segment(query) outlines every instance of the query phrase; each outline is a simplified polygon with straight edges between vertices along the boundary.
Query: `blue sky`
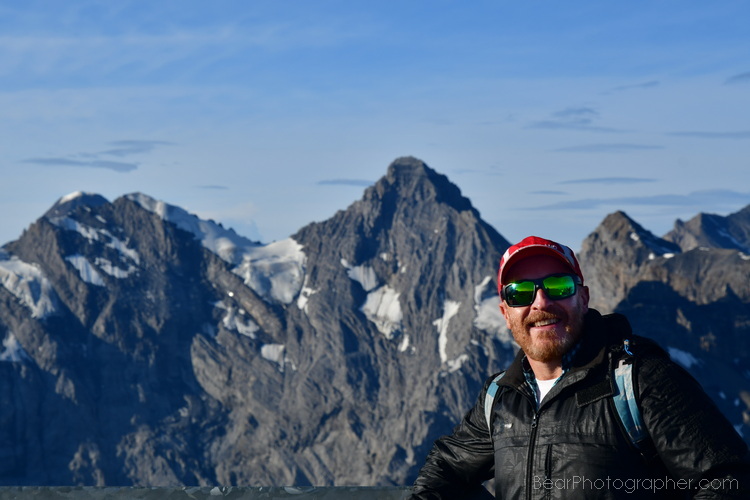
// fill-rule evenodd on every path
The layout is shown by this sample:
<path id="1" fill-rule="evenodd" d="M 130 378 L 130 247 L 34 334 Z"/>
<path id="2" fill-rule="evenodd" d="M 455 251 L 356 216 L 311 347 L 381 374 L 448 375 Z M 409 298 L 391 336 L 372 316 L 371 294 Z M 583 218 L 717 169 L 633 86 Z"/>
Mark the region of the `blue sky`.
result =
<path id="1" fill-rule="evenodd" d="M 136 190 L 236 229 L 242 235 L 265 242 L 286 238 L 311 221 L 323 221 L 361 197 L 366 186 L 383 176 L 391 162 L 399 156 L 416 156 L 457 184 L 487 221 L 512 242 L 534 233 L 577 247 L 608 213 L 621 209 L 659 236 L 670 230 L 678 217 L 685 220 L 702 211 L 727 215 L 750 204 L 750 3 L 743 1 L 470 1 L 164 1 L 0 1 L 0 212 L 0 244 L 15 239 L 60 197 L 74 191 L 96 192 L 111 200 Z"/>

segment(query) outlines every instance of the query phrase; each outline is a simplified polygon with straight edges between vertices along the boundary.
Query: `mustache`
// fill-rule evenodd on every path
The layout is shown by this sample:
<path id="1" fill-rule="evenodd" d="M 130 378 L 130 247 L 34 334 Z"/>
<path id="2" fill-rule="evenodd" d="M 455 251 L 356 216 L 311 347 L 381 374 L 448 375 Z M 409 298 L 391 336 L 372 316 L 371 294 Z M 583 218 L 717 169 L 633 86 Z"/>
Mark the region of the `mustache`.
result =
<path id="1" fill-rule="evenodd" d="M 532 325 L 537 322 L 547 320 L 551 320 L 558 319 L 562 321 L 567 320 L 567 314 L 564 313 L 564 311 L 557 312 L 543 311 L 539 311 L 541 312 L 534 313 L 525 318 L 524 324 L 528 325 Z"/>

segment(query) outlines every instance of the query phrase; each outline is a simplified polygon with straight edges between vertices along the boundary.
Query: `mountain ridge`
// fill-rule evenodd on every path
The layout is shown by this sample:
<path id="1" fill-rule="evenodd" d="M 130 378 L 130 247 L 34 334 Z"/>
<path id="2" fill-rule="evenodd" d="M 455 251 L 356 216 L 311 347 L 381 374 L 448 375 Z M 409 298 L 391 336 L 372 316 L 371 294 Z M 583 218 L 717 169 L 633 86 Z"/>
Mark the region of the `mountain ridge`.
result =
<path id="1" fill-rule="evenodd" d="M 361 199 L 324 221 L 310 223 L 285 240 L 264 245 L 139 192 L 110 201 L 90 193 L 75 193 L 59 200 L 17 240 L 0 250 L 0 404 L 0 484 L 177 486 L 182 485 L 371 485 L 410 484 L 435 438 L 451 429 L 475 399 L 486 377 L 508 365 L 517 349 L 499 312 L 495 278 L 497 262 L 510 243 L 485 222 L 457 186 L 416 158 L 404 157 L 391 162 L 384 177 L 365 190 Z M 703 381 L 721 409 L 742 430 L 750 418 L 750 375 L 747 371 L 750 289 L 742 283 L 744 264 L 738 248 L 680 248 L 677 241 L 723 242 L 701 234 L 706 225 L 689 225 L 690 237 L 657 238 L 621 211 L 609 215 L 584 242 L 579 255 L 587 282 L 603 309 L 626 312 L 639 333 L 651 334 Z M 744 215 L 728 217 L 726 232 L 742 242 Z"/>

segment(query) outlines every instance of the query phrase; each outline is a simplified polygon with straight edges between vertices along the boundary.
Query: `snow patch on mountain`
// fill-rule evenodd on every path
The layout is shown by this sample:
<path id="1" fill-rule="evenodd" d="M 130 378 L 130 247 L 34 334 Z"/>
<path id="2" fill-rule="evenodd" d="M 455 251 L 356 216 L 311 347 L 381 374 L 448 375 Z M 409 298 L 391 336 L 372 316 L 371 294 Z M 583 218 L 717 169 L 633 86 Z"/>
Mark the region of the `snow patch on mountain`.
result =
<path id="1" fill-rule="evenodd" d="M 107 259 L 101 257 L 97 257 L 93 263 L 101 270 L 107 274 L 113 277 L 121 279 L 127 278 L 138 270 L 135 266 L 129 265 L 127 269 L 123 269 L 115 265 Z"/>
<path id="2" fill-rule="evenodd" d="M 400 294 L 388 285 L 385 285 L 369 293 L 361 310 L 369 321 L 373 322 L 378 330 L 389 339 L 393 338 L 395 332 L 401 329 L 401 322 L 403 316 L 399 300 Z"/>
<path id="3" fill-rule="evenodd" d="M 67 195 L 65 195 L 59 199 L 58 204 L 64 204 L 70 202 L 74 200 L 82 197 L 86 195 L 87 194 L 81 191 L 77 191 L 70 193 Z"/>
<path id="4" fill-rule="evenodd" d="M 306 257 L 302 250 L 302 246 L 291 238 L 271 243 L 271 244 L 247 248 L 240 265 L 233 269 L 234 273 L 242 277 L 245 283 L 267 300 L 271 299 L 289 305 L 299 293 L 302 287 Z"/>
<path id="5" fill-rule="evenodd" d="M 670 356 L 673 360 L 681 365 L 686 369 L 690 369 L 694 365 L 702 362 L 690 353 L 686 351 L 676 348 L 672 347 L 668 347 L 668 351 Z"/>
<path id="6" fill-rule="evenodd" d="M 448 328 L 451 318 L 457 314 L 461 305 L 460 302 L 449 300 L 445 300 L 443 307 L 443 316 L 431 323 L 436 326 L 438 333 L 438 345 L 440 358 L 442 363 L 446 363 L 448 360 L 447 352 L 448 334 Z"/>
<path id="7" fill-rule="evenodd" d="M 456 358 L 452 360 L 447 360 L 446 364 L 448 368 L 448 372 L 451 373 L 458 371 L 462 366 L 466 362 L 469 360 L 469 355 L 465 353 L 460 355 Z"/>
<path id="8" fill-rule="evenodd" d="M 238 309 L 232 306 L 228 306 L 221 301 L 214 304 L 215 307 L 226 310 L 226 312 L 222 320 L 222 325 L 228 330 L 235 331 L 252 339 L 256 339 L 256 332 L 261 328 L 250 317 L 246 317 L 246 313 L 243 309 Z"/>
<path id="9" fill-rule="evenodd" d="M 92 241 L 97 241 L 99 238 L 97 229 L 91 227 L 83 224 L 69 217 L 64 217 L 62 218 L 49 218 L 50 222 L 54 225 L 64 230 L 72 231 L 78 233 L 86 239 Z"/>
<path id="10" fill-rule="evenodd" d="M 11 257 L 5 252 L 0 249 L 0 283 L 23 304 L 32 311 L 32 317 L 39 319 L 46 317 L 56 312 L 58 299 L 49 281 L 37 266 L 23 262 L 15 256 Z"/>
<path id="11" fill-rule="evenodd" d="M 87 283 L 97 286 L 106 286 L 101 276 L 88 260 L 82 255 L 77 254 L 65 257 L 65 260 L 71 264 L 78 272 L 82 280 Z"/>
<path id="12" fill-rule="evenodd" d="M 3 349 L 0 353 L 0 362 L 22 362 L 26 360 L 30 360 L 31 358 L 18 341 L 14 334 L 10 333 L 2 341 Z"/>
<path id="13" fill-rule="evenodd" d="M 285 358 L 284 357 L 285 345 L 281 344 L 263 344 L 260 350 L 261 356 L 265 359 L 274 363 L 278 364 L 280 371 L 284 371 Z"/>
<path id="14" fill-rule="evenodd" d="M 341 259 L 341 265 L 347 269 L 347 275 L 354 281 L 358 282 L 366 292 L 368 292 L 378 287 L 379 283 L 377 277 L 373 268 L 369 266 L 350 266 L 345 259 Z"/>
<path id="15" fill-rule="evenodd" d="M 297 307 L 303 311 L 307 314 L 308 312 L 308 308 L 307 306 L 309 298 L 314 294 L 319 291 L 308 286 L 307 285 L 308 280 L 306 276 L 304 282 L 297 299 Z"/>
<path id="16" fill-rule="evenodd" d="M 398 347 L 399 352 L 405 352 L 406 350 L 410 348 L 410 336 L 407 334 L 408 335 L 404 335 Z M 414 351 L 414 347 L 411 347 L 412 352 Z"/>

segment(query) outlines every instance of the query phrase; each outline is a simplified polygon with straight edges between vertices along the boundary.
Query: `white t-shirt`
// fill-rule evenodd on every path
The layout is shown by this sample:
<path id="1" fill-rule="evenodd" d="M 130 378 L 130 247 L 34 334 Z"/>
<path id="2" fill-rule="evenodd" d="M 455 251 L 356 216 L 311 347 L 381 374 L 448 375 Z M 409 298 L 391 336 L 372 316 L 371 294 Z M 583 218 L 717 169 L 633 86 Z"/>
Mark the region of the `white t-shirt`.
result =
<path id="1" fill-rule="evenodd" d="M 541 402 L 557 381 L 559 379 L 542 380 L 536 379 L 537 391 L 537 405 L 541 404 Z"/>

